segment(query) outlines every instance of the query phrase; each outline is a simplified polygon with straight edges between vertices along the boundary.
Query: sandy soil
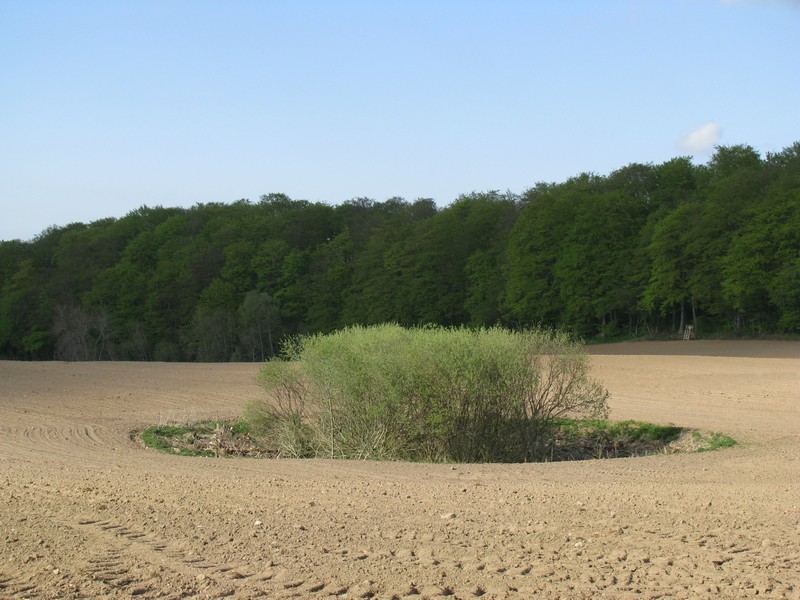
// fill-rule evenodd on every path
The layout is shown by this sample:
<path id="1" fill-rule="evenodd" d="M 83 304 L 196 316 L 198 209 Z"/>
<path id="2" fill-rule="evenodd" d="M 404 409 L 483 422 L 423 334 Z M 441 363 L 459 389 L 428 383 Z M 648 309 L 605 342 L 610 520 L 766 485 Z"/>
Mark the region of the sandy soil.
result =
<path id="1" fill-rule="evenodd" d="M 421 598 L 450 595 L 456 598 L 579 598 L 800 597 L 800 417 L 800 342 L 690 342 L 624 344 L 591 348 L 594 375 L 612 392 L 613 417 L 641 419 L 726 432 L 744 443 L 719 452 L 551 464 L 497 465 L 434 465 L 356 462 L 183 458 L 145 449 L 129 438 L 131 430 L 154 423 L 237 415 L 244 401 L 260 392 L 253 382 L 257 364 L 0 363 L 0 598 Z"/>

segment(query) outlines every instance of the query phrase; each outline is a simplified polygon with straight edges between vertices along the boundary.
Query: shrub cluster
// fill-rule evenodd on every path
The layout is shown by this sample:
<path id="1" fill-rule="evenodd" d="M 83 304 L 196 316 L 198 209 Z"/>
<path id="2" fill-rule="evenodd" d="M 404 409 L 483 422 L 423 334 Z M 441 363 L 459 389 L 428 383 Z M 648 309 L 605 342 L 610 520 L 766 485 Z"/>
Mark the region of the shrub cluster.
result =
<path id="1" fill-rule="evenodd" d="M 391 324 L 368 327 L 352 327 L 330 334 L 294 339 L 284 346 L 282 358 L 265 363 L 258 380 L 268 393 L 247 406 L 246 419 L 271 438 L 282 456 L 474 462 L 517 462 L 541 460 L 549 456 L 556 420 L 564 418 L 596 418 L 608 415 L 608 392 L 588 378 L 588 362 L 583 347 L 565 333 L 541 330 L 511 331 L 500 328 L 473 329 L 430 327 L 408 329 Z"/>

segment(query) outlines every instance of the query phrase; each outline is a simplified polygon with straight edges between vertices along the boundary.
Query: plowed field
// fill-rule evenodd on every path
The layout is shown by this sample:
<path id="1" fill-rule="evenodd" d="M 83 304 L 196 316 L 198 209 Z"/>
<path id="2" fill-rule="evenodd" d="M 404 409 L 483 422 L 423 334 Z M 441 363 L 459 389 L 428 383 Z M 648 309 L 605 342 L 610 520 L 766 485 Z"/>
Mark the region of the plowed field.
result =
<path id="1" fill-rule="evenodd" d="M 131 437 L 131 431 L 156 423 L 238 416 L 244 401 L 261 393 L 253 381 L 258 364 L 62 363 L 0 362 L 0 598 L 423 598 L 449 595 L 455 598 L 581 598 L 800 597 L 800 342 L 715 342 L 693 341 L 592 346 L 592 373 L 611 391 L 612 419 L 631 418 L 724 432 L 741 442 L 738 447 L 707 453 L 548 464 L 490 465 L 442 465 L 362 462 L 184 458 L 148 450 Z"/>

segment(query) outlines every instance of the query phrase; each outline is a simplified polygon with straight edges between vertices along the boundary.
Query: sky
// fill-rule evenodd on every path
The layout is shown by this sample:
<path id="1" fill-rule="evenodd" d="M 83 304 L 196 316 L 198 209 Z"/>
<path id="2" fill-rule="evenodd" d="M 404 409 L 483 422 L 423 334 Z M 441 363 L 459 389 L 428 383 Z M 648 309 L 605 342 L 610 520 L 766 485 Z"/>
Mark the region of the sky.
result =
<path id="1" fill-rule="evenodd" d="M 659 164 L 677 156 L 692 156 L 696 163 L 706 163 L 716 145 L 749 144 L 763 154 L 784 149 L 800 139 L 800 0 L 573 0 L 564 3 L 529 0 L 216 0 L 0 0 L 0 240 L 31 239 L 48 227 L 122 216 L 141 206 L 191 206 L 198 203 L 229 202 L 279 191 L 293 198 L 336 204 L 354 198 L 432 198 L 442 207 L 473 191 L 499 190 L 520 193 L 540 182 L 561 182 L 584 171 L 605 174 L 634 162 Z"/>

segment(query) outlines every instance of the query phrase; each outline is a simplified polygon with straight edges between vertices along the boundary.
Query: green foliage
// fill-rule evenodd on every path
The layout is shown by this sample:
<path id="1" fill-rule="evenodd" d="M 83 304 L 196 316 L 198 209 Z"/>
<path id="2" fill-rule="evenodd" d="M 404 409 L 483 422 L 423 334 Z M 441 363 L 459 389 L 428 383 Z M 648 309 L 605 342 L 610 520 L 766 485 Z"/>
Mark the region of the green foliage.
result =
<path id="1" fill-rule="evenodd" d="M 507 274 L 505 300 L 505 308 L 510 322 L 524 326 L 539 324 L 555 326 L 560 322 L 562 309 L 559 288 L 556 280 L 555 266 L 562 254 L 563 245 L 575 216 L 576 206 L 580 200 L 578 195 L 565 187 L 543 188 L 539 186 L 522 196 L 526 207 L 518 218 L 510 236 L 507 248 Z"/>
<path id="2" fill-rule="evenodd" d="M 647 248 L 651 266 L 649 280 L 641 295 L 643 305 L 649 311 L 657 310 L 660 314 L 664 314 L 675 305 L 683 304 L 691 299 L 688 282 L 689 277 L 698 259 L 689 253 L 693 224 L 696 220 L 699 208 L 695 203 L 685 203 L 677 207 L 656 224 Z"/>
<path id="3" fill-rule="evenodd" d="M 607 413 L 607 392 L 589 379 L 586 356 L 580 346 L 564 333 L 540 330 L 512 331 L 499 328 L 475 329 L 429 327 L 408 329 L 393 324 L 370 327 L 354 327 L 328 334 L 295 339 L 285 347 L 284 358 L 266 363 L 259 380 L 269 396 L 248 405 L 246 414 L 257 429 L 292 440 L 286 454 L 350 458 L 506 462 L 537 460 L 546 456 L 555 420 L 569 416 L 598 417 Z"/>
<path id="4" fill-rule="evenodd" d="M 306 422 L 306 400 L 308 393 L 308 386 L 299 372 L 299 365 L 290 358 L 296 356 L 299 350 L 300 338 L 291 338 L 285 341 L 284 348 L 287 354 L 283 359 L 277 359 L 267 362 L 261 370 L 257 380 L 262 387 L 270 391 L 272 401 L 266 402 L 262 399 L 252 400 L 245 405 L 243 420 L 260 436 L 267 439 L 276 456 L 291 458 L 308 458 L 317 454 L 318 448 L 315 443 L 313 427 Z"/>
<path id="5" fill-rule="evenodd" d="M 48 228 L 31 241 L 0 242 L 0 357 L 20 359 L 263 360 L 273 355 L 283 339 L 298 334 L 329 332 L 345 326 L 394 322 L 404 325 L 559 327 L 587 338 L 674 335 L 690 322 L 701 336 L 800 334 L 800 142 L 763 158 L 748 145 L 719 147 L 707 165 L 695 165 L 683 156 L 658 165 L 630 164 L 604 176 L 585 173 L 558 184 L 537 184 L 520 196 L 494 191 L 464 195 L 440 210 L 431 199 L 376 201 L 361 197 L 333 206 L 269 194 L 257 201 L 199 204 L 188 209 L 142 206 L 122 218 Z"/>

